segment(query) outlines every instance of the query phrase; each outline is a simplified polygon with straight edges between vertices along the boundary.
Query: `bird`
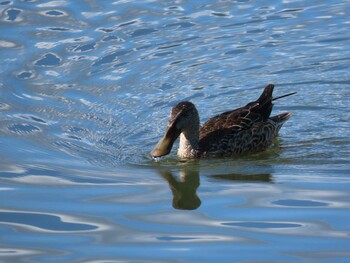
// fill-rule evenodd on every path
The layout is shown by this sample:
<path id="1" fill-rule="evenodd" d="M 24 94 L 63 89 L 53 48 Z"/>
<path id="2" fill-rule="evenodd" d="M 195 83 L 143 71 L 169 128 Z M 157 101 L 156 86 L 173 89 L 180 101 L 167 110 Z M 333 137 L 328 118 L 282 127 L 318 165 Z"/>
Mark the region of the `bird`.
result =
<path id="1" fill-rule="evenodd" d="M 242 107 L 230 111 L 224 112 L 209 119 L 201 126 L 198 112 L 194 104 L 189 101 L 182 101 L 172 108 L 169 121 L 164 135 L 157 144 L 150 154 L 155 160 L 170 153 L 174 143 L 179 136 L 180 138 L 179 147 L 177 153 L 178 159 L 193 159 L 209 157 L 228 157 L 260 152 L 266 150 L 273 142 L 282 126 L 291 116 L 290 112 L 283 113 L 270 117 L 273 106 L 273 101 L 282 98 L 296 94 L 296 92 L 289 93 L 278 97 L 273 97 L 272 95 L 274 88 L 274 84 L 269 84 L 264 89 L 262 93 L 258 99 L 249 103 Z"/>

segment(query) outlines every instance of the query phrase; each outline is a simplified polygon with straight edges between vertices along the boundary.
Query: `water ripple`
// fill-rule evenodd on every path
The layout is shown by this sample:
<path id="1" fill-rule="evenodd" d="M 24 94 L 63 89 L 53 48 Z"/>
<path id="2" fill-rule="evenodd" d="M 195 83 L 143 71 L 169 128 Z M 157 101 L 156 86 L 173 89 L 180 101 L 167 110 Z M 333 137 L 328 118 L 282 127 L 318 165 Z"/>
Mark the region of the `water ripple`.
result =
<path id="1" fill-rule="evenodd" d="M 226 223 L 221 223 L 225 226 L 239 227 L 243 228 L 247 228 L 268 229 L 277 229 L 282 230 L 280 229 L 294 228 L 303 227 L 301 226 L 303 225 L 294 223 L 278 222 L 224 222 Z"/>
<path id="2" fill-rule="evenodd" d="M 278 200 L 272 203 L 274 204 L 282 206 L 295 207 L 306 207 L 310 208 L 315 207 L 321 207 L 328 206 L 328 204 L 327 203 L 310 200 L 297 200 L 289 199 L 286 199 L 282 200 Z"/>
<path id="3" fill-rule="evenodd" d="M 13 262 L 91 262 L 113 261 L 153 262 L 234 261 L 238 262 L 316 260 L 339 261 L 348 259 L 349 235 L 348 219 L 349 201 L 349 84 L 349 3 L 345 1 L 277 1 L 273 2 L 235 1 L 176 2 L 152 1 L 81 1 L 50 0 L 46 1 L 0 1 L 0 21 L 2 28 L 0 43 L 2 64 L 0 82 L 0 173 L 2 206 L 0 213 L 2 257 Z M 276 95 L 297 91 L 298 95 L 275 103 L 274 112 L 291 111 L 294 115 L 284 126 L 274 146 L 264 153 L 235 159 L 203 160 L 192 163 L 177 162 L 175 151 L 155 165 L 148 154 L 165 130 L 171 107 L 181 100 L 191 100 L 196 104 L 203 122 L 213 115 L 241 106 L 258 96 L 264 84 L 276 83 Z M 182 168 L 187 165 L 197 168 L 196 172 L 186 176 Z M 170 169 L 165 173 L 159 173 L 158 167 Z"/>
<path id="4" fill-rule="evenodd" d="M 43 57 L 38 60 L 34 62 L 34 65 L 39 66 L 48 67 L 52 67 L 60 65 L 62 59 L 58 56 L 57 55 L 52 53 L 48 53 L 48 54 L 43 55 Z"/>
<path id="5" fill-rule="evenodd" d="M 6 10 L 6 12 L 7 16 L 6 21 L 14 22 L 18 22 L 22 21 L 22 19 L 20 15 L 23 11 L 23 10 L 18 9 L 14 8 L 10 8 Z"/>
<path id="6" fill-rule="evenodd" d="M 246 231 L 261 232 L 280 235 L 285 235 L 292 236 L 294 235 L 304 237 L 306 236 L 311 237 L 330 237 L 344 239 L 342 238 L 347 238 L 347 234 L 342 231 L 339 231 L 332 229 L 327 225 L 323 223 L 311 222 L 275 222 L 267 221 L 261 222 L 242 221 L 238 222 L 222 222 L 221 224 L 226 227 L 231 227 Z"/>
<path id="7" fill-rule="evenodd" d="M 6 212 L 0 211 L 0 215 L 1 221 L 0 223 L 19 225 L 35 229 L 39 228 L 44 231 L 53 232 L 58 232 L 67 231 L 71 232 L 82 231 L 90 231 L 98 228 L 95 226 L 80 224 L 82 223 L 63 222 L 61 218 L 57 216 L 32 213 L 14 212 Z M 29 226 L 28 223 L 30 222 L 34 223 L 36 222 L 39 224 Z"/>
<path id="8" fill-rule="evenodd" d="M 26 135 L 36 133 L 41 131 L 41 129 L 40 128 L 30 124 L 14 124 L 10 126 L 9 125 L 8 130 L 19 135 Z"/>
<path id="9" fill-rule="evenodd" d="M 68 15 L 65 11 L 59 10 L 48 10 L 46 11 L 40 12 L 40 14 L 42 14 L 46 16 L 53 17 L 57 17 L 68 16 Z"/>
<path id="10" fill-rule="evenodd" d="M 44 254 L 44 252 L 40 250 L 32 249 L 27 249 L 11 247 L 6 247 L 8 248 L 0 248 L 0 255 L 2 258 L 6 258 L 6 260 L 11 260 L 9 259 L 14 258 L 14 261 L 6 261 L 9 262 L 26 262 L 29 257 L 37 256 L 40 255 Z M 22 261 L 21 259 L 22 257 Z"/>
<path id="11" fill-rule="evenodd" d="M 96 223 L 90 222 L 85 222 L 84 219 L 72 216 L 40 213 L 38 212 L 16 211 L 10 211 L 0 210 L 0 224 L 5 224 L 12 225 L 16 227 L 22 227 L 36 232 L 57 233 L 79 233 L 84 232 L 99 231 L 107 227 L 104 225 L 96 225 Z"/>

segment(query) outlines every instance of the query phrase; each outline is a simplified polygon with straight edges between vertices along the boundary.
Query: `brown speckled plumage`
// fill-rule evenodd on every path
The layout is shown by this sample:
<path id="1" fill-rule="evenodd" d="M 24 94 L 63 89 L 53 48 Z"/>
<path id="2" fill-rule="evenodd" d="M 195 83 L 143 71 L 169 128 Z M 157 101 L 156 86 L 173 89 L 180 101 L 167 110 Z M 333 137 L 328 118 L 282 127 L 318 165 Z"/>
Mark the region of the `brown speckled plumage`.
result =
<path id="1" fill-rule="evenodd" d="M 245 106 L 237 109 L 220 114 L 208 120 L 200 128 L 198 113 L 194 105 L 190 102 L 181 102 L 175 106 L 172 110 L 166 134 L 157 145 L 151 154 L 155 158 L 169 153 L 176 138 L 180 135 L 180 144 L 178 154 L 179 158 L 195 158 L 211 156 L 231 156 L 262 151 L 269 147 L 283 124 L 292 115 L 289 113 L 283 113 L 273 117 L 270 117 L 273 106 L 272 101 L 276 99 L 294 94 L 292 93 L 279 97 L 273 98 L 272 96 L 274 85 L 270 84 L 264 90 L 260 97 L 255 101 L 249 103 Z"/>

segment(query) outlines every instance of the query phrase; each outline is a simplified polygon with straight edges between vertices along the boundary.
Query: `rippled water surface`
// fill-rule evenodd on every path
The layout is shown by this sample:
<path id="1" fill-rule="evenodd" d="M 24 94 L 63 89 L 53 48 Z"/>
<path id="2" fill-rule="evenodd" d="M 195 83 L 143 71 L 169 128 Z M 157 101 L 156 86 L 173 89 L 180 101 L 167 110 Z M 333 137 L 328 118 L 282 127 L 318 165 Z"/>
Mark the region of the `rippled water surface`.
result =
<path id="1" fill-rule="evenodd" d="M 350 262 L 350 160 L 350 122 L 350 1 L 344 1 L 129 1 L 1 1 L 0 6 L 0 201 L 0 262 L 333 262 Z M 203 121 L 217 113 L 241 106 L 256 98 L 267 83 L 274 83 L 276 96 L 297 90 L 297 95 L 276 101 L 274 112 L 290 111 L 294 115 L 284 126 L 275 145 L 265 152 L 239 158 L 178 162 L 175 151 L 155 164 L 148 155 L 164 131 L 171 106 L 182 100 L 190 100 L 196 104 Z"/>

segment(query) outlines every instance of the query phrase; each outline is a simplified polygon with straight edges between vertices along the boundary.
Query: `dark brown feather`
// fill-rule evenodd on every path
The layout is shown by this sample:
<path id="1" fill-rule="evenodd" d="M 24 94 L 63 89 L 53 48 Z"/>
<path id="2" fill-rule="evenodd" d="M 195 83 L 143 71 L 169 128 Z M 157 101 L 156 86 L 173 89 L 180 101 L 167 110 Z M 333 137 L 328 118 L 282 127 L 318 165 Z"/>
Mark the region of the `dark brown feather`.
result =
<path id="1" fill-rule="evenodd" d="M 273 98 L 272 96 L 274 85 L 271 84 L 266 86 L 260 97 L 255 101 L 249 103 L 245 106 L 234 110 L 223 113 L 212 118 L 205 122 L 200 129 L 199 142 L 199 146 L 200 152 L 207 152 L 214 153 L 216 152 L 220 155 L 226 155 L 239 154 L 243 152 L 259 151 L 268 147 L 275 135 L 275 128 L 272 124 L 268 122 L 273 106 L 272 102 Z M 278 118 L 274 118 L 273 121 L 278 121 Z"/>

